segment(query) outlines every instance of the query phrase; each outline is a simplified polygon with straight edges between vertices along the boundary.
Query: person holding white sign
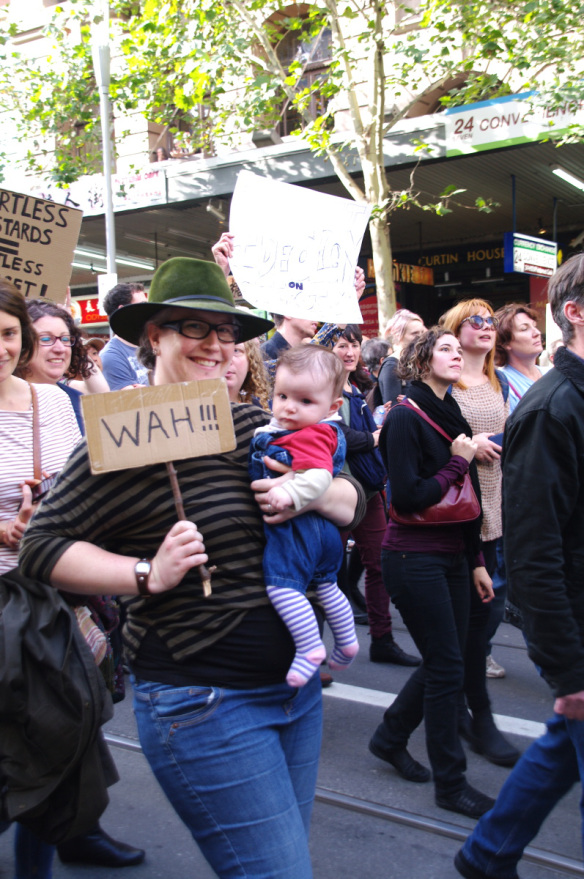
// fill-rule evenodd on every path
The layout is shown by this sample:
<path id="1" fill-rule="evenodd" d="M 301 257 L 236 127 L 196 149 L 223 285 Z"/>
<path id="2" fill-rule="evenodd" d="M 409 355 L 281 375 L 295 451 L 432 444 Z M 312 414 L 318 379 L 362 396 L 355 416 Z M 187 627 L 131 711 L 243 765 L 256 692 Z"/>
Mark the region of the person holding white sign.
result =
<path id="1" fill-rule="evenodd" d="M 308 829 L 316 783 L 322 720 L 322 695 L 318 675 L 298 690 L 284 681 L 294 655 L 294 642 L 267 597 L 262 568 L 264 544 L 262 513 L 270 513 L 265 493 L 279 481 L 263 480 L 250 485 L 246 466 L 253 431 L 270 417 L 257 407 L 241 403 L 232 407 L 237 448 L 232 452 L 174 461 L 187 519 L 177 521 L 175 502 L 165 464 L 91 475 L 87 449 L 82 445 L 67 463 L 54 492 L 32 522 L 21 549 L 21 570 L 69 591 L 121 595 L 127 611 L 124 633 L 128 659 L 134 675 L 134 705 L 142 748 L 161 786 L 219 877 L 274 876 L 284 879 L 309 879 L 312 875 L 308 845 Z M 125 306 L 112 316 L 112 330 L 140 348 L 140 358 L 151 370 L 154 385 L 222 378 L 229 368 L 236 343 L 255 337 L 272 324 L 235 308 L 224 274 L 214 263 L 177 257 L 163 264 L 154 275 L 147 302 Z M 354 482 L 338 477 L 313 507 L 339 525 L 348 527 L 364 497 Z M 212 594 L 204 598 L 197 566 L 209 562 L 215 566 Z M 270 516 L 276 524 L 293 513 Z M 287 473 L 280 477 L 280 485 L 294 476 Z"/>

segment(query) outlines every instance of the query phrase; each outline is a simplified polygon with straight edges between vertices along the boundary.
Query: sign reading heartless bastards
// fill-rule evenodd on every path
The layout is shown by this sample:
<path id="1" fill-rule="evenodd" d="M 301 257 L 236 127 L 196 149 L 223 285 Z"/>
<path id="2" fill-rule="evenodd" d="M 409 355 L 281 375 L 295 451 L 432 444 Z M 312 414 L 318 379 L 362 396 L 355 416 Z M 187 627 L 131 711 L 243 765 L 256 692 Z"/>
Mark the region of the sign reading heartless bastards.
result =
<path id="1" fill-rule="evenodd" d="M 25 298 L 46 298 L 58 303 L 65 301 L 74 251 L 79 236 L 83 212 L 77 209 L 20 193 L 0 189 L 0 275 L 12 282 Z"/>

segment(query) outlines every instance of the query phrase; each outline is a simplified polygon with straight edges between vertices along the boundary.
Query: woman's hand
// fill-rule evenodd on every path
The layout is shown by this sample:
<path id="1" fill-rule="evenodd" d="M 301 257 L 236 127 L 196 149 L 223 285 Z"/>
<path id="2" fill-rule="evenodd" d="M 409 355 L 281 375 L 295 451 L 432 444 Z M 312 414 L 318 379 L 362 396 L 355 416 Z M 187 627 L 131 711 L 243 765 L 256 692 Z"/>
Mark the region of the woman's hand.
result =
<path id="1" fill-rule="evenodd" d="M 475 456 L 477 449 L 477 444 L 472 437 L 472 439 L 463 434 L 461 434 L 455 438 L 450 447 L 451 455 L 456 455 L 464 458 L 469 464 Z"/>
<path id="2" fill-rule="evenodd" d="M 269 492 L 273 489 L 281 487 L 288 479 L 293 479 L 293 475 L 290 467 L 276 460 L 265 456 L 262 461 L 269 469 L 282 474 L 282 476 L 274 478 L 267 477 L 262 479 L 256 480 L 251 483 L 251 488 L 254 493 L 255 499 L 258 504 L 266 522 L 270 524 L 279 524 L 287 520 L 294 511 L 290 510 L 283 512 L 279 512 L 274 509 L 268 497 Z"/>
<path id="3" fill-rule="evenodd" d="M 494 597 L 494 593 L 492 585 L 492 580 L 484 566 L 479 566 L 472 571 L 473 582 L 479 596 L 483 603 L 489 603 Z"/>
<path id="4" fill-rule="evenodd" d="M 153 594 L 161 593 L 170 590 L 179 584 L 190 569 L 208 561 L 202 536 L 193 523 L 182 519 L 172 527 L 152 560 L 152 568 L 148 583 L 148 590 Z"/>
<path id="5" fill-rule="evenodd" d="M 233 254 L 233 244 L 234 234 L 227 232 L 223 232 L 218 242 L 213 245 L 211 249 L 214 260 L 220 267 L 227 278 L 230 273 L 230 259 Z"/>
<path id="6" fill-rule="evenodd" d="M 17 549 L 21 539 L 35 510 L 35 506 L 32 501 L 32 492 L 30 486 L 26 483 L 21 486 L 23 496 L 23 500 L 17 515 L 14 519 L 7 521 L 5 525 L 2 537 L 5 545 L 12 549 Z"/>
<path id="7" fill-rule="evenodd" d="M 473 436 L 473 439 L 477 445 L 476 460 L 482 463 L 492 463 L 500 459 L 502 447 L 491 441 L 487 433 L 480 433 Z"/>

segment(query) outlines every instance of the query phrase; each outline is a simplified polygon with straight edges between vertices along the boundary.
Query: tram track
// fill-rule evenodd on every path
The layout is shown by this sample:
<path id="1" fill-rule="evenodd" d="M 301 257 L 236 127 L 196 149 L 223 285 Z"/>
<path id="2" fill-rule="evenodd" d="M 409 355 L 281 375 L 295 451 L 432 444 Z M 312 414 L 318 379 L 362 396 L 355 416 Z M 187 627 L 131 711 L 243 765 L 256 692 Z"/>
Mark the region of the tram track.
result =
<path id="1" fill-rule="evenodd" d="M 462 842 L 468 837 L 469 828 L 423 814 L 392 808 L 375 802 L 354 797 L 325 787 L 317 786 L 316 793 L 316 801 L 322 804 L 417 830 L 428 835 L 432 834 Z M 581 862 L 564 856 L 560 853 L 546 850 L 531 846 L 525 850 L 522 863 L 528 863 L 554 871 L 556 876 L 577 877 L 584 877 L 584 868 Z M 136 738 L 107 731 L 104 738 L 112 747 L 139 753 L 143 753 L 141 746 Z"/>

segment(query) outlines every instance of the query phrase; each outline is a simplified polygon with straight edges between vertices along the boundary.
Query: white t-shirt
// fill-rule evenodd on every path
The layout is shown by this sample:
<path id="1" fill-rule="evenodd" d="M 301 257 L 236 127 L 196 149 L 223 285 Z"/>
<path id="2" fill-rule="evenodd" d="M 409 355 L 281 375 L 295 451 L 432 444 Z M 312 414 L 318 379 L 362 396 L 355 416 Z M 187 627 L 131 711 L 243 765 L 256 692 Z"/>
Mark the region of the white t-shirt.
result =
<path id="1" fill-rule="evenodd" d="M 21 484 L 27 479 L 32 479 L 34 474 L 32 405 L 27 411 L 0 411 L 0 520 L 9 520 L 15 517 L 22 501 Z M 54 385 L 35 384 L 38 400 L 41 456 L 41 469 L 51 475 L 61 470 L 69 455 L 80 440 L 81 436 L 75 415 L 67 394 Z M 18 550 L 9 548 L 2 543 L 0 547 L 0 574 L 15 567 L 18 561 Z"/>

